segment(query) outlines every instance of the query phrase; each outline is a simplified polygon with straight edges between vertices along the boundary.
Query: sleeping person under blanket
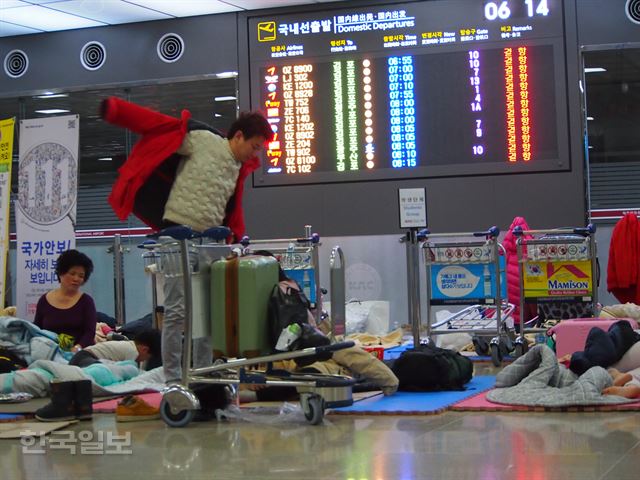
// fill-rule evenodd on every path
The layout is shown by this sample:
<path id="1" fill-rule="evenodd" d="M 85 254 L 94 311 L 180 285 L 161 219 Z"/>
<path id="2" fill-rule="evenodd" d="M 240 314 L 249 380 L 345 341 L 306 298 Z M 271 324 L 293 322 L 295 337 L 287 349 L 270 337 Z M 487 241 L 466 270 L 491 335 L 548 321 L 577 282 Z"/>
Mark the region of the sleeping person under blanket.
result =
<path id="1" fill-rule="evenodd" d="M 613 377 L 613 386 L 604 389 L 602 393 L 605 395 L 615 395 L 627 398 L 640 398 L 640 341 L 631 346 L 619 361 L 606 371 Z"/>

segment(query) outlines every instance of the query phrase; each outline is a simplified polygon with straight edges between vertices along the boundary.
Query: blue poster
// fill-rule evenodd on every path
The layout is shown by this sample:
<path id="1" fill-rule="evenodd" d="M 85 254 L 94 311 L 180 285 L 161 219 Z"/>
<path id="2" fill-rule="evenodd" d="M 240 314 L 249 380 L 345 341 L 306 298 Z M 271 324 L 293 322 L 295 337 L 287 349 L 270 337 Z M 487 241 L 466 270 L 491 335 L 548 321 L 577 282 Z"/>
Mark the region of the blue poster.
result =
<path id="1" fill-rule="evenodd" d="M 496 277 L 494 264 L 461 264 L 440 265 L 436 264 L 431 266 L 431 283 L 432 287 L 431 298 L 432 303 L 466 304 L 471 303 L 492 303 L 496 295 Z M 506 282 L 504 264 L 504 260 L 501 256 L 500 262 L 501 268 L 501 297 L 506 299 Z"/>
<path id="2" fill-rule="evenodd" d="M 287 276 L 298 283 L 313 306 L 316 304 L 316 294 L 315 271 L 313 268 L 308 268 L 304 269 L 285 269 L 284 271 Z"/>

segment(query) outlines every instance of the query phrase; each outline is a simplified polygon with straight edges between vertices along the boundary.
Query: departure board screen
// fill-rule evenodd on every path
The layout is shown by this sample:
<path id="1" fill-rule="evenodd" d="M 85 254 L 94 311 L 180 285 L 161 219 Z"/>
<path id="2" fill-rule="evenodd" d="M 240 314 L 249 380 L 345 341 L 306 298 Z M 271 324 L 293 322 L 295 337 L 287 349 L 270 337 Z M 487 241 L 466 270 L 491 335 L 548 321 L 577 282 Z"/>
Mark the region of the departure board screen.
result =
<path id="1" fill-rule="evenodd" d="M 275 134 L 264 155 L 262 168 L 255 178 L 255 186 L 268 185 L 551 171 L 569 169 L 563 6 L 561 0 L 514 0 L 508 1 L 444 0 L 384 5 L 249 19 L 252 108 L 263 110 Z"/>

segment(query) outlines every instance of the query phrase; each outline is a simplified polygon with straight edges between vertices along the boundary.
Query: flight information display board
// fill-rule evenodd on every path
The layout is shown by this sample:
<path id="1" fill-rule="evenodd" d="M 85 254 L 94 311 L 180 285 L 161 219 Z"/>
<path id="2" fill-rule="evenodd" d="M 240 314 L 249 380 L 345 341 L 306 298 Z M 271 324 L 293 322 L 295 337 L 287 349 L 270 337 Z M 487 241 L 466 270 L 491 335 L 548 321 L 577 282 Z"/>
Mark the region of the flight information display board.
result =
<path id="1" fill-rule="evenodd" d="M 255 177 L 255 186 L 268 185 L 548 171 L 569 169 L 568 130 L 565 67 L 564 20 L 562 0 L 443 0 L 331 10 L 320 12 L 249 18 L 251 94 L 252 107 L 264 111 L 276 136 L 265 151 L 262 168 Z"/>

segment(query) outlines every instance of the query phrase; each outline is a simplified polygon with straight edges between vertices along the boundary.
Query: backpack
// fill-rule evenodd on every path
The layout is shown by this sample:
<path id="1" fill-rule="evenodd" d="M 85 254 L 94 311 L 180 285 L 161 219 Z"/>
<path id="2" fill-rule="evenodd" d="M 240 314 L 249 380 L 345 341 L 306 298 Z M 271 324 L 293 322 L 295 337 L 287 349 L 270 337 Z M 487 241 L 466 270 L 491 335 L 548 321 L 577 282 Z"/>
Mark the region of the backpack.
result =
<path id="1" fill-rule="evenodd" d="M 301 289 L 297 289 L 291 286 L 291 281 L 284 280 L 274 286 L 268 304 L 268 317 L 270 345 L 274 348 L 283 329 L 291 324 L 296 323 L 301 326 L 308 323 L 308 310 L 310 305 L 309 301 Z"/>
<path id="2" fill-rule="evenodd" d="M 464 385 L 470 381 L 473 376 L 473 365 L 471 361 L 456 351 L 440 348 L 429 343 L 403 352 L 393 365 L 392 370 L 399 380 L 399 391 L 430 391 L 453 390 L 465 390 Z"/>
<path id="3" fill-rule="evenodd" d="M 283 329 L 292 324 L 298 324 L 301 328 L 301 336 L 290 345 L 290 350 L 296 350 L 329 345 L 332 341 L 315 327 L 308 323 L 310 303 L 305 294 L 293 280 L 283 280 L 274 286 L 268 305 L 268 320 L 270 344 L 274 351 Z M 317 354 L 293 359 L 298 366 L 307 366 L 317 361 L 327 360 L 332 357 L 332 352 L 322 352 Z"/>
<path id="4" fill-rule="evenodd" d="M 13 349 L 6 347 L 0 347 L 0 374 L 8 373 L 17 370 L 27 367 L 27 363 Z"/>

